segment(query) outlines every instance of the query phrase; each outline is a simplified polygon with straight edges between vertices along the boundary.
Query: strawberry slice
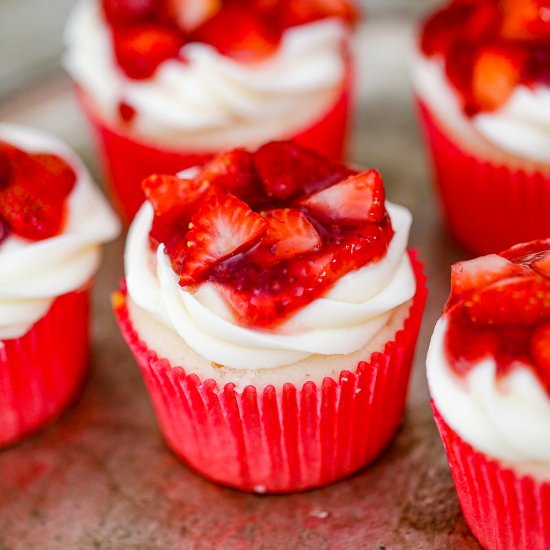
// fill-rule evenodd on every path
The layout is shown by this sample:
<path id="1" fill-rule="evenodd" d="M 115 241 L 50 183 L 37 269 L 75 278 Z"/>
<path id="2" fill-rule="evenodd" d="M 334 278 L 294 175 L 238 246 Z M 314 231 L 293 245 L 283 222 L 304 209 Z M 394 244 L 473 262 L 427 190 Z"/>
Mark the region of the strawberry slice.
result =
<path id="1" fill-rule="evenodd" d="M 517 325 L 530 325 L 550 320 L 550 280 L 544 278 L 539 275 L 534 274 L 527 277 L 512 277 L 500 280 L 472 293 L 468 299 L 464 302 L 463 307 L 474 324 L 494 326 Z"/>
<path id="2" fill-rule="evenodd" d="M 187 32 L 192 31 L 204 23 L 212 17 L 222 8 L 222 4 L 221 0 L 167 0 L 166 4 L 166 8 L 173 19 L 181 29 Z"/>
<path id="3" fill-rule="evenodd" d="M 185 259 L 180 276 L 180 284 L 184 286 L 198 282 L 211 268 L 224 259 L 236 254 L 256 243 L 266 231 L 267 224 L 261 216 L 250 209 L 247 204 L 230 194 L 213 195 L 204 202 L 191 220 L 190 229 L 186 236 L 186 246 Z"/>
<path id="4" fill-rule="evenodd" d="M 191 211 L 202 197 L 210 185 L 205 180 L 186 179 L 171 175 L 151 175 L 142 182 L 142 188 L 147 199 L 151 204 L 154 210 L 156 216 L 162 216 L 167 213 L 176 209 L 181 213 L 185 211 Z"/>
<path id="5" fill-rule="evenodd" d="M 300 146 L 292 141 L 273 141 L 259 148 L 254 154 L 254 163 L 256 170 L 262 181 L 266 194 L 270 197 L 284 200 L 293 198 L 304 193 L 308 193 L 324 188 L 337 182 L 354 173 L 345 167 L 327 160 L 316 153 Z"/>
<path id="6" fill-rule="evenodd" d="M 532 268 L 545 277 L 550 278 L 550 250 L 547 250 L 540 258 L 533 262 Z"/>
<path id="7" fill-rule="evenodd" d="M 305 24 L 314 21 L 325 18 L 333 17 L 342 19 L 350 23 L 356 22 L 358 15 L 357 9 L 353 3 L 347 0 L 287 0 L 283 2 L 283 10 L 285 26 L 292 26 Z"/>
<path id="8" fill-rule="evenodd" d="M 231 150 L 221 153 L 205 165 L 199 174 L 198 179 L 236 196 L 241 199 L 246 199 L 258 192 L 257 177 L 254 170 L 251 153 L 242 148 L 236 148 Z"/>
<path id="9" fill-rule="evenodd" d="M 351 176 L 342 182 L 314 194 L 299 201 L 300 205 L 306 208 L 316 216 L 324 220 L 355 223 L 362 222 L 379 222 L 385 213 L 385 196 L 382 178 L 378 171 L 371 169 L 365 172 Z"/>
<path id="10" fill-rule="evenodd" d="M 480 48 L 474 59 L 472 82 L 472 93 L 477 104 L 480 109 L 488 111 L 497 109 L 507 101 L 521 79 L 526 59 L 525 51 L 519 47 L 504 47 L 489 46 Z"/>
<path id="11" fill-rule="evenodd" d="M 146 79 L 152 76 L 161 63 L 171 58 L 177 58 L 184 41 L 179 32 L 175 30 L 152 24 L 143 24 L 135 27 L 120 29 L 114 34 L 114 51 L 116 59 L 119 65 L 129 78 L 136 79 Z"/>
<path id="12" fill-rule="evenodd" d="M 531 339 L 531 353 L 540 374 L 546 385 L 548 390 L 550 390 L 550 323 L 547 323 L 540 326 L 535 330 Z"/>
<path id="13" fill-rule="evenodd" d="M 191 34 L 191 40 L 210 44 L 222 54 L 243 62 L 252 62 L 261 60 L 271 56 L 278 46 L 280 34 L 276 27 L 265 21 L 245 4 L 234 2 L 224 4 L 224 7 Z"/>
<path id="14" fill-rule="evenodd" d="M 101 4 L 105 17 L 110 24 L 114 25 L 131 25 L 147 19 L 154 12 L 156 0 L 101 0 Z"/>
<path id="15" fill-rule="evenodd" d="M 38 184 L 40 185 L 39 189 L 50 197 L 58 201 L 63 201 L 71 192 L 76 182 L 76 175 L 74 171 L 62 158 L 55 155 L 48 154 L 37 153 L 30 155 L 35 164 L 35 169 L 40 172 L 40 176 L 32 181 L 27 182 L 27 187 L 34 187 Z"/>
<path id="16" fill-rule="evenodd" d="M 261 246 L 267 248 L 274 259 L 278 261 L 296 256 L 305 253 L 319 250 L 322 244 L 320 235 L 304 213 L 297 209 L 284 208 L 267 211 L 264 215 L 267 225 L 267 230 Z"/>
<path id="17" fill-rule="evenodd" d="M 451 266 L 451 292 L 447 308 L 470 292 L 481 289 L 501 279 L 509 277 L 525 275 L 530 274 L 529 270 L 510 261 L 496 254 L 491 254 L 470 260 L 456 263 Z"/>

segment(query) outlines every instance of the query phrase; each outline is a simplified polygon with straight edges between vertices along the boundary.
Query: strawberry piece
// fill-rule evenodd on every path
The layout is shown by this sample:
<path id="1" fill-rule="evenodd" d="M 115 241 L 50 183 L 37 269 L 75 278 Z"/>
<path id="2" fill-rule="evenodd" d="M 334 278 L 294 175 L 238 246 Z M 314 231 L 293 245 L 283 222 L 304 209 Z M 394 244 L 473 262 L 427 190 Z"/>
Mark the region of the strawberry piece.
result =
<path id="1" fill-rule="evenodd" d="M 503 15 L 501 31 L 502 36 L 508 39 L 517 40 L 534 40 L 547 42 L 550 41 L 550 5 L 548 0 L 501 0 L 501 8 Z"/>
<path id="2" fill-rule="evenodd" d="M 306 149 L 291 141 L 273 141 L 259 148 L 254 154 L 254 163 L 256 170 L 262 181 L 266 194 L 270 197 L 284 200 L 293 198 L 305 192 L 309 193 L 324 188 L 337 182 L 354 173 L 345 167 L 327 160 L 310 150 Z"/>
<path id="3" fill-rule="evenodd" d="M 543 257 L 550 249 L 550 238 L 545 239 L 541 239 L 515 245 L 503 252 L 498 254 L 506 258 L 515 263 L 530 266 L 535 262 Z"/>
<path id="4" fill-rule="evenodd" d="M 249 152 L 242 148 L 237 148 L 221 153 L 205 165 L 197 178 L 208 183 L 214 185 L 226 192 L 234 195 L 241 199 L 246 199 L 258 192 L 257 178 L 252 161 L 252 156 Z"/>
<path id="5" fill-rule="evenodd" d="M 478 52 L 474 59 L 472 82 L 472 91 L 475 101 L 480 109 L 489 111 L 497 109 L 507 101 L 521 79 L 526 57 L 525 53 L 521 48 L 501 47 L 482 47 Z"/>
<path id="6" fill-rule="evenodd" d="M 115 25 L 131 25 L 145 20 L 153 14 L 157 0 L 101 0 L 101 4 L 105 17 L 110 24 Z"/>
<path id="7" fill-rule="evenodd" d="M 355 223 L 362 222 L 380 222 L 385 212 L 385 195 L 381 176 L 377 171 L 372 169 L 365 172 L 351 176 L 345 180 L 333 186 L 318 192 L 299 201 L 300 205 L 306 208 L 316 216 L 324 220 Z"/>
<path id="8" fill-rule="evenodd" d="M 122 121 L 128 123 L 132 121 L 135 117 L 137 113 L 136 109 L 126 102 L 122 101 L 118 103 L 118 110 L 120 117 Z"/>
<path id="9" fill-rule="evenodd" d="M 463 306 L 469 317 L 474 324 L 494 326 L 513 325 L 530 325 L 550 320 L 550 280 L 534 274 L 527 277 L 510 277 L 491 284 L 478 291 L 474 291 L 464 303 Z"/>
<path id="10" fill-rule="evenodd" d="M 166 9 L 172 18 L 182 30 L 188 32 L 192 31 L 204 23 L 218 12 L 222 8 L 222 4 L 221 0 L 167 0 L 166 4 Z"/>
<path id="11" fill-rule="evenodd" d="M 516 264 L 496 254 L 491 254 L 467 261 L 459 262 L 452 265 L 451 270 L 451 292 L 447 308 L 472 291 L 479 290 L 501 279 L 531 273 L 527 269 Z"/>
<path id="12" fill-rule="evenodd" d="M 266 234 L 262 242 L 262 246 L 268 248 L 271 255 L 277 260 L 281 260 L 293 257 L 300 254 L 319 250 L 322 244 L 320 235 L 304 213 L 297 209 L 284 208 L 271 210 L 265 213 L 264 217 L 267 223 L 267 229 Z"/>
<path id="13" fill-rule="evenodd" d="M 142 188 L 147 199 L 151 204 L 154 210 L 156 216 L 161 216 L 175 210 L 179 213 L 190 212 L 197 204 L 209 187 L 208 183 L 202 180 L 186 179 L 170 175 L 153 175 L 146 178 L 142 183 Z"/>
<path id="14" fill-rule="evenodd" d="M 253 62 L 267 58 L 277 49 L 280 37 L 280 33 L 276 27 L 267 22 L 247 6 L 236 2 L 232 2 L 224 5 L 223 9 L 219 11 L 193 32 L 191 40 L 210 44 L 222 54 L 243 62 Z"/>
<path id="15" fill-rule="evenodd" d="M 550 278 L 550 249 L 544 253 L 542 257 L 533 262 L 532 268 L 545 277 Z"/>
<path id="16" fill-rule="evenodd" d="M 144 24 L 130 28 L 119 29 L 114 35 L 114 51 L 116 59 L 119 65 L 129 78 L 136 79 L 145 79 L 151 77 L 161 63 L 171 58 L 177 58 L 184 40 L 178 31 L 153 24 Z"/>
<path id="17" fill-rule="evenodd" d="M 286 26 L 292 26 L 305 24 L 314 21 L 325 18 L 333 17 L 342 19 L 347 22 L 352 23 L 356 21 L 358 17 L 357 9 L 353 3 L 347 0 L 287 0 L 283 2 L 283 19 Z"/>
<path id="18" fill-rule="evenodd" d="M 538 367 L 538 371 L 545 383 L 548 391 L 550 392 L 550 323 L 545 324 L 540 326 L 535 330 L 531 339 L 531 353 L 535 363 Z"/>
<path id="19" fill-rule="evenodd" d="M 204 202 L 191 220 L 190 229 L 186 236 L 186 245 L 185 258 L 180 276 L 180 284 L 184 286 L 196 283 L 214 266 L 219 262 L 228 257 L 234 255 L 256 243 L 266 231 L 267 224 L 261 216 L 250 209 L 247 204 L 230 194 L 213 195 Z"/>
<path id="20" fill-rule="evenodd" d="M 33 187 L 40 181 L 40 192 L 48 195 L 59 202 L 63 201 L 71 192 L 76 182 L 76 175 L 74 171 L 62 158 L 55 155 L 47 154 L 37 153 L 30 156 L 36 164 L 35 169 L 41 173 L 38 179 L 26 184 L 27 188 Z"/>

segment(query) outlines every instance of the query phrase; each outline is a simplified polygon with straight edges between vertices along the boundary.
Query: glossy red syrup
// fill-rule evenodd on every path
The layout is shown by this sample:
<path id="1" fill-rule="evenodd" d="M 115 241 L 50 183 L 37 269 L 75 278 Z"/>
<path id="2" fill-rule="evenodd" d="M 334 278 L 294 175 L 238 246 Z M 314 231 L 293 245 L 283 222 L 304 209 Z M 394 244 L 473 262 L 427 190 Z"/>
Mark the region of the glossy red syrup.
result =
<path id="1" fill-rule="evenodd" d="M 65 215 L 66 201 L 76 182 L 76 175 L 71 166 L 58 156 L 45 153 L 28 153 L 6 142 L 0 141 L 0 243 L 11 233 L 32 240 L 39 240 L 55 236 L 62 230 Z"/>
<path id="2" fill-rule="evenodd" d="M 520 363 L 529 367 L 539 377 L 550 396 L 550 239 L 517 246 L 500 254 L 520 269 L 515 273 L 505 273 L 492 279 L 490 283 L 462 292 L 458 288 L 458 283 L 451 289 L 451 296 L 445 310 L 448 326 L 445 338 L 445 346 L 448 362 L 458 375 L 466 375 L 479 361 L 490 357 L 496 362 L 497 376 L 504 376 Z M 485 275 L 482 270 L 475 275 L 481 278 Z"/>
<path id="3" fill-rule="evenodd" d="M 271 142 L 253 153 L 238 149 L 223 153 L 204 167 L 194 179 L 187 181 L 168 176 L 154 176 L 144 181 L 144 190 L 156 213 L 150 235 L 152 248 L 164 244 L 182 286 L 192 286 L 207 281 L 217 285 L 234 314 L 243 325 L 270 328 L 285 320 L 293 313 L 322 295 L 342 276 L 383 257 L 394 234 L 390 219 L 385 209 L 383 184 L 380 175 L 372 170 L 360 174 L 326 160 L 292 142 Z M 219 250 L 232 235 L 243 235 L 226 253 L 218 254 Z"/>
<path id="4" fill-rule="evenodd" d="M 422 28 L 420 45 L 423 53 L 428 57 L 439 55 L 443 57 L 447 77 L 461 100 L 464 112 L 471 116 L 481 111 L 489 111 L 500 107 L 508 98 L 515 87 L 520 83 L 529 86 L 539 84 L 550 85 L 550 2 L 545 0 L 457 0 L 447 4 L 426 20 Z"/>

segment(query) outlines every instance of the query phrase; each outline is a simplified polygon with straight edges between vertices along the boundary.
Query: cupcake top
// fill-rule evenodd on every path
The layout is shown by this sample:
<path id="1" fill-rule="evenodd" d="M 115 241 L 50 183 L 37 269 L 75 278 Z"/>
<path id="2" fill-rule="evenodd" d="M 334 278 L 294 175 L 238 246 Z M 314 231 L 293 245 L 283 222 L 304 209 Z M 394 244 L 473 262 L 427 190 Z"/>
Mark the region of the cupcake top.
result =
<path id="1" fill-rule="evenodd" d="M 443 315 L 436 327 L 428 355 L 428 375 L 431 393 L 438 409 L 449 425 L 467 441 L 492 456 L 508 461 L 540 466 L 545 475 L 550 476 L 550 238 L 516 246 L 506 251 L 455 264 L 452 269 L 451 294 Z"/>
<path id="2" fill-rule="evenodd" d="M 13 125 L 0 124 L 0 339 L 15 338 L 23 335 L 33 323 L 45 314 L 56 297 L 81 287 L 94 275 L 100 260 L 100 243 L 113 239 L 119 233 L 119 222 L 93 184 L 87 171 L 72 151 L 53 137 L 31 129 Z"/>
<path id="3" fill-rule="evenodd" d="M 120 127 L 156 141 L 198 149 L 212 150 L 237 143 L 258 143 L 267 138 L 304 127 L 330 106 L 337 96 L 345 71 L 344 46 L 348 25 L 356 16 L 353 6 L 346 0 L 331 3 L 283 0 L 274 2 L 225 0 L 209 0 L 205 2 L 187 2 L 179 0 L 147 0 L 136 2 L 125 0 L 81 0 L 69 22 L 66 35 L 68 50 L 65 63 L 70 73 L 90 98 L 100 114 Z"/>
<path id="4" fill-rule="evenodd" d="M 237 148 L 222 154 L 196 172 L 183 177 L 153 176 L 145 180 L 143 186 L 147 199 L 130 228 L 125 258 L 128 289 L 131 299 L 178 333 L 192 349 L 214 362 L 236 368 L 267 368 L 292 363 L 314 354 L 347 354 L 362 348 L 386 324 L 393 310 L 414 296 L 415 282 L 406 250 L 411 215 L 404 208 L 386 204 L 381 176 L 375 169 L 360 173 L 326 160 L 292 142 L 270 142 L 253 153 Z"/>
<path id="5" fill-rule="evenodd" d="M 425 65 L 419 86 L 434 100 L 444 102 L 442 87 L 449 87 L 460 110 L 486 139 L 510 153 L 546 163 L 550 161 L 550 117 L 546 115 L 550 110 L 549 68 L 550 62 L 550 21 L 548 4 L 540 0 L 469 0 L 450 2 L 428 18 L 421 29 L 420 48 L 424 57 L 435 62 L 439 70 Z"/>

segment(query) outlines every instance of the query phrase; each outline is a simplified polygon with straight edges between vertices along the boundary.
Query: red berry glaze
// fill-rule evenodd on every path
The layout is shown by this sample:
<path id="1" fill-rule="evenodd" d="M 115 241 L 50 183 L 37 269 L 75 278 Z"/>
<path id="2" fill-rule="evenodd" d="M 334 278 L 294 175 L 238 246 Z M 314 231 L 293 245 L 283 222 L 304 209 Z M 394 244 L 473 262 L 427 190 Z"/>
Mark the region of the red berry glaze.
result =
<path id="1" fill-rule="evenodd" d="M 451 292 L 445 314 L 448 321 L 448 329 L 446 335 L 446 350 L 449 363 L 458 374 L 466 373 L 485 357 L 493 357 L 497 366 L 497 375 L 503 375 L 520 362 L 531 367 L 541 380 L 550 394 L 550 370 L 549 366 L 550 346 L 549 332 L 550 328 L 550 238 L 516 246 L 499 254 L 495 254 L 456 264 L 452 267 Z"/>
<path id="2" fill-rule="evenodd" d="M 545 0 L 454 0 L 434 13 L 423 25 L 420 44 L 422 50 L 426 56 L 441 55 L 444 61 L 447 77 L 459 96 L 465 113 L 470 116 L 480 111 L 490 111 L 499 108 L 507 101 L 515 87 L 520 83 L 529 86 L 539 83 L 550 84 L 550 2 Z"/>
<path id="3" fill-rule="evenodd" d="M 0 141 L 0 242 L 4 240 L 10 232 L 18 236 L 32 240 L 40 240 L 55 236 L 61 231 L 65 216 L 65 203 L 76 182 L 76 175 L 73 169 L 59 156 L 42 153 L 28 153 L 10 144 Z"/>
<path id="4" fill-rule="evenodd" d="M 342 276 L 384 256 L 394 231 L 384 205 L 384 194 L 380 175 L 372 170 L 351 176 L 348 169 L 319 158 L 317 167 L 313 161 L 317 156 L 291 142 L 272 142 L 252 154 L 240 148 L 223 153 L 209 163 L 190 181 L 170 176 L 153 176 L 144 181 L 144 190 L 155 212 L 150 238 L 153 249 L 163 242 L 182 286 L 191 286 L 206 281 L 216 284 L 236 317 L 245 326 L 272 327 L 324 293 Z M 338 199 L 329 210 L 322 194 L 334 191 Z M 284 166 L 284 184 L 280 179 L 279 158 Z M 336 208 L 342 209 L 344 216 L 339 215 Z"/>
<path id="5" fill-rule="evenodd" d="M 100 0 L 106 23 L 110 26 L 116 60 L 123 72 L 131 79 L 146 79 L 151 77 L 161 63 L 168 59 L 182 59 L 178 57 L 181 46 L 188 42 L 197 41 L 211 45 L 222 54 L 244 63 L 260 61 L 271 55 L 278 48 L 282 34 L 287 28 L 329 17 L 337 17 L 351 24 L 357 19 L 357 13 L 353 3 L 347 0 L 125 0 Z"/>

